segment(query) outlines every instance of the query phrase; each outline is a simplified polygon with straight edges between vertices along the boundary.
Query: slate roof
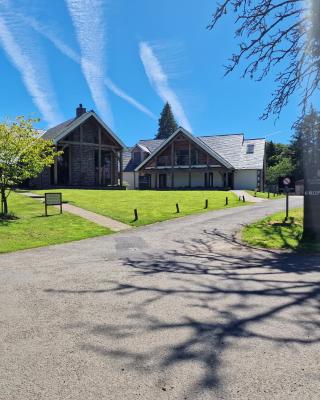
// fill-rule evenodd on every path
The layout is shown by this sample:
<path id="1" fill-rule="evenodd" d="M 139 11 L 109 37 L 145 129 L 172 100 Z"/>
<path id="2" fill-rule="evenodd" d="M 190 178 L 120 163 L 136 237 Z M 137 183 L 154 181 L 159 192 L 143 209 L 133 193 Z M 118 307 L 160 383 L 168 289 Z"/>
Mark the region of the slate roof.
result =
<path id="1" fill-rule="evenodd" d="M 141 163 L 138 163 L 134 162 L 132 158 L 131 159 L 132 154 L 131 152 L 133 148 L 132 146 L 132 148 L 128 148 L 128 150 L 123 152 L 123 171 L 126 172 L 131 172 Z"/>
<path id="2" fill-rule="evenodd" d="M 137 143 L 147 148 L 151 154 L 152 153 L 166 140 L 164 139 L 152 139 L 148 140 L 141 140 Z"/>
<path id="3" fill-rule="evenodd" d="M 209 148 L 214 150 L 230 163 L 234 168 L 238 168 L 240 162 L 240 158 L 241 150 L 244 138 L 243 134 L 233 134 L 229 135 L 222 135 L 206 136 L 198 137 L 202 142 L 206 144 Z"/>
<path id="4" fill-rule="evenodd" d="M 243 144 L 239 166 L 236 168 L 243 169 L 263 169 L 264 165 L 265 149 L 265 139 L 246 139 Z M 254 144 L 254 154 L 247 154 L 246 152 L 248 144 Z"/>
<path id="5" fill-rule="evenodd" d="M 47 139 L 53 140 L 60 135 L 61 132 L 63 131 L 76 120 L 76 118 L 72 118 L 57 125 L 56 126 L 49 129 L 43 134 L 42 138 Z"/>
<path id="6" fill-rule="evenodd" d="M 238 134 L 204 136 L 196 137 L 201 141 L 209 148 L 217 153 L 236 169 L 263 169 L 265 152 L 265 139 L 244 139 L 244 134 Z M 151 154 L 165 141 L 163 140 L 141 140 L 137 143 L 144 146 L 149 150 Z M 131 162 L 131 152 L 126 152 L 126 157 L 127 163 L 124 162 L 125 172 L 133 171 L 138 165 L 138 164 Z M 251 154 L 247 154 L 247 144 L 254 144 L 254 152 Z"/>
<path id="7" fill-rule="evenodd" d="M 141 140 L 136 144 L 139 145 L 141 149 L 145 151 L 146 153 L 151 154 L 164 142 L 164 139 L 153 139 L 148 140 Z M 142 162 L 134 162 L 131 158 L 131 151 L 137 146 L 134 146 L 127 151 L 123 153 L 123 166 L 124 172 L 133 172 L 138 166 Z"/>

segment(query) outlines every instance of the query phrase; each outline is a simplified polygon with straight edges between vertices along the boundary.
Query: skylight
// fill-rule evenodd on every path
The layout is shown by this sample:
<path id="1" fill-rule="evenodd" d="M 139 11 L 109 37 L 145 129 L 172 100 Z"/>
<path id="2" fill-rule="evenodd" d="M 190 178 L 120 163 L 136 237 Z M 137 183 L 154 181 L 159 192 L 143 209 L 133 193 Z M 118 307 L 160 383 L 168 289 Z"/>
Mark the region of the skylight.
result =
<path id="1" fill-rule="evenodd" d="M 254 152 L 254 144 L 248 144 L 247 147 L 247 154 L 253 154 Z"/>

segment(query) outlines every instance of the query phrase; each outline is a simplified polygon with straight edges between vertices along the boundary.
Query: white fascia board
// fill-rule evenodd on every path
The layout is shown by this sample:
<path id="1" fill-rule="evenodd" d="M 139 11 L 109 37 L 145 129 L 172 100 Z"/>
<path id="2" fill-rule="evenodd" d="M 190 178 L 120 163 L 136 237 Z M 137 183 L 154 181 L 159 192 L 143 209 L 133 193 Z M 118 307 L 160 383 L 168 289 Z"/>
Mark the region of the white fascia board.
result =
<path id="1" fill-rule="evenodd" d="M 139 149 L 146 153 L 151 154 L 151 153 L 147 147 L 142 145 L 138 143 L 134 146 L 134 147 L 132 151 L 136 148 L 138 147 Z"/>

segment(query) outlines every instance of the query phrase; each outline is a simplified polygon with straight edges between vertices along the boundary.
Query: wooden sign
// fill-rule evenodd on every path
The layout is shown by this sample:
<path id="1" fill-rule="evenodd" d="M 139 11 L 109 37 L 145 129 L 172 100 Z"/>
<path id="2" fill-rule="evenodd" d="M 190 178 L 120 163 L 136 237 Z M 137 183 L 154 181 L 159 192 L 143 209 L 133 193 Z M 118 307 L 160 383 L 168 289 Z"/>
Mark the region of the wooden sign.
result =
<path id="1" fill-rule="evenodd" d="M 45 193 L 45 214 L 47 217 L 47 208 L 48 206 L 59 205 L 60 207 L 60 214 L 62 214 L 62 193 Z"/>

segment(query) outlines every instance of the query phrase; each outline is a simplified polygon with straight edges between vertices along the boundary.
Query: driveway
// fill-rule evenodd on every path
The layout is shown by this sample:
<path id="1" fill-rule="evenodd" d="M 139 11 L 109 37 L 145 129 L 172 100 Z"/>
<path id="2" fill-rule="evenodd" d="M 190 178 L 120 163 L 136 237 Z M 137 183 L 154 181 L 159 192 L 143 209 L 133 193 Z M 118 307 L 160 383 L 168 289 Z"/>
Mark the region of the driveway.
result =
<path id="1" fill-rule="evenodd" d="M 320 347 L 319 342 L 320 256 L 297 256 L 284 252 L 256 250 L 238 243 L 235 233 L 245 223 L 283 209 L 285 200 L 275 200 L 248 207 L 234 208 L 192 216 L 103 237 L 0 256 L 0 400 L 69 399 L 76 400 L 164 399 L 318 399 L 320 390 Z M 291 205 L 301 205 L 302 199 L 294 198 Z"/>

